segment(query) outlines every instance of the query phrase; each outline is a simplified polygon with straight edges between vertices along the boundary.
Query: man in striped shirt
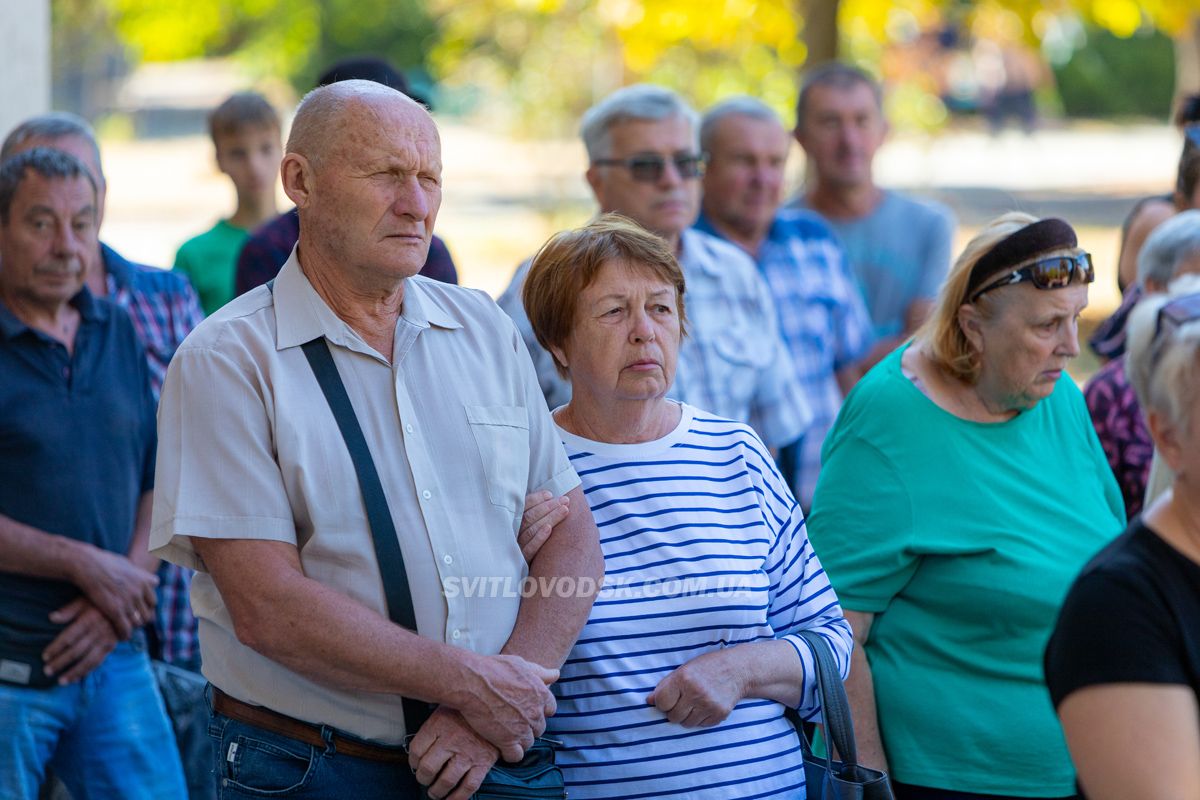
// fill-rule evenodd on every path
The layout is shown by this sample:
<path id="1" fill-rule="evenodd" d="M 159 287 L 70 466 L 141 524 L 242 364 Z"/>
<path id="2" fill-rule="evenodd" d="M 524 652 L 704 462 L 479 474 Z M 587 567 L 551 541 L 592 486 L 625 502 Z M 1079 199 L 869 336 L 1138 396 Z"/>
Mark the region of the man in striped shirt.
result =
<path id="1" fill-rule="evenodd" d="M 840 408 L 844 394 L 860 375 L 860 360 L 869 352 L 873 339 L 872 324 L 841 247 L 828 224 L 813 212 L 780 208 L 790 138 L 777 114 L 760 100 L 740 96 L 723 102 L 706 112 L 700 128 L 701 147 L 708 158 L 701 214 L 695 228 L 731 241 L 752 257 L 770 288 L 780 319 L 780 328 L 813 415 L 813 423 L 797 443 L 782 454 L 781 465 L 802 508 L 809 509 L 819 470 L 821 445 Z"/>

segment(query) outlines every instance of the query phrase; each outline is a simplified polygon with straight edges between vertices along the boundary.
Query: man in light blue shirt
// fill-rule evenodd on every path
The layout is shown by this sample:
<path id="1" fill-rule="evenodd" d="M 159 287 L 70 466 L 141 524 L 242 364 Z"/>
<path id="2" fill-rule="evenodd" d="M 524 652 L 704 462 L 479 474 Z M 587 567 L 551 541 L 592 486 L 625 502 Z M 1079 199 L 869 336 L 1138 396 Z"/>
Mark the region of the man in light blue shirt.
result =
<path id="1" fill-rule="evenodd" d="M 582 119 L 582 133 L 590 164 L 586 176 L 602 212 L 620 212 L 663 238 L 674 248 L 685 276 L 689 335 L 681 348 L 672 397 L 719 416 L 751 424 L 769 447 L 778 448 L 793 443 L 807 428 L 812 417 L 787 349 L 779 335 L 778 321 L 770 290 L 745 252 L 715 236 L 691 229 L 699 209 L 699 181 L 705 163 L 697 145 L 697 114 L 676 94 L 662 87 L 643 84 L 619 89 L 588 111 Z M 536 340 L 524 311 L 521 292 L 529 262 L 520 267 L 498 303 L 511 316 L 529 348 L 542 388 L 551 409 L 570 399 L 570 385 L 557 375 L 552 356 Z"/>
<path id="2" fill-rule="evenodd" d="M 922 201 L 876 186 L 872 176 L 872 161 L 888 130 L 883 114 L 881 89 L 875 80 L 858 68 L 834 61 L 807 73 L 798 100 L 795 136 L 807 155 L 807 188 L 794 204 L 817 212 L 828 220 L 840 238 L 867 305 L 880 344 L 874 353 L 876 360 L 909 336 L 925 319 L 950 265 L 954 221 L 949 209 L 939 204 Z"/>
<path id="3" fill-rule="evenodd" d="M 708 157 L 701 214 L 695 228 L 728 239 L 754 258 L 772 293 L 780 318 L 781 333 L 793 360 L 806 400 L 813 409 L 813 425 L 783 459 L 795 495 L 805 510 L 809 507 L 819 471 L 821 445 L 841 406 L 844 394 L 860 375 L 859 363 L 873 343 L 873 327 L 843 252 L 828 224 L 813 212 L 780 208 L 790 137 L 776 113 L 761 101 L 745 96 L 721 102 L 705 114 L 700 131 L 701 148 Z"/>

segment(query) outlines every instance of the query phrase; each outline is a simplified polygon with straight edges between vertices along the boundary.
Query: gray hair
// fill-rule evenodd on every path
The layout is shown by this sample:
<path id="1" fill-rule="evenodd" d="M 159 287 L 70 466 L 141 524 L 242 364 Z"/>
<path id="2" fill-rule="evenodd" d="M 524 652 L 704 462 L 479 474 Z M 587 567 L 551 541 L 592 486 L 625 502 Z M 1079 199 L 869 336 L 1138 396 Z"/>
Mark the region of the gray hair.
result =
<path id="1" fill-rule="evenodd" d="M 89 169 L 76 157 L 68 153 L 48 147 L 35 147 L 0 162 L 0 222 L 7 224 L 15 195 L 30 169 L 45 178 L 54 179 L 69 179 L 79 177 L 85 177 L 96 196 L 97 184 Z"/>
<path id="2" fill-rule="evenodd" d="M 75 137 L 87 142 L 94 154 L 97 167 L 99 173 L 96 177 L 102 186 L 105 181 L 102 169 L 100 153 L 94 129 L 85 119 L 69 112 L 52 112 L 30 118 L 21 123 L 8 134 L 0 148 L 0 161 L 8 160 L 21 145 L 31 140 L 52 141 L 69 137 Z"/>
<path id="3" fill-rule="evenodd" d="M 843 62 L 831 61 L 814 68 L 804 74 L 796 106 L 796 130 L 803 128 L 806 104 L 813 87 L 823 86 L 839 90 L 846 90 L 858 85 L 865 85 L 872 91 L 878 108 L 882 114 L 883 102 L 882 89 L 878 81 L 863 69 Z"/>
<path id="4" fill-rule="evenodd" d="M 1187 295 L 1200 294 L 1200 275 L 1183 275 L 1172 283 L 1168 292 L 1144 298 L 1131 313 L 1127 329 L 1126 370 L 1144 412 L 1154 411 L 1163 415 L 1176 430 L 1186 430 L 1190 423 L 1194 399 L 1200 391 L 1200 319 L 1189 322 L 1171 332 L 1156 336 L 1159 311 L 1171 300 Z"/>
<path id="5" fill-rule="evenodd" d="M 706 111 L 702 118 L 699 131 L 699 139 L 701 150 L 707 153 L 711 151 L 711 146 L 717 127 L 721 120 L 731 116 L 741 116 L 763 121 L 774 122 L 782 127 L 783 123 L 779 116 L 770 106 L 758 99 L 748 96 L 737 96 L 720 102 Z"/>
<path id="6" fill-rule="evenodd" d="M 581 122 L 581 135 L 591 162 L 610 157 L 612 152 L 611 129 L 617 124 L 631 120 L 657 121 L 680 116 L 687 120 L 695 137 L 698 133 L 699 115 L 676 93 L 664 87 L 651 84 L 636 84 L 615 91 L 585 112 Z"/>
<path id="7" fill-rule="evenodd" d="M 1144 287 L 1149 281 L 1162 288 L 1170 284 L 1180 264 L 1200 251 L 1200 210 L 1186 210 L 1160 224 L 1146 239 L 1138 257 L 1138 280 Z"/>

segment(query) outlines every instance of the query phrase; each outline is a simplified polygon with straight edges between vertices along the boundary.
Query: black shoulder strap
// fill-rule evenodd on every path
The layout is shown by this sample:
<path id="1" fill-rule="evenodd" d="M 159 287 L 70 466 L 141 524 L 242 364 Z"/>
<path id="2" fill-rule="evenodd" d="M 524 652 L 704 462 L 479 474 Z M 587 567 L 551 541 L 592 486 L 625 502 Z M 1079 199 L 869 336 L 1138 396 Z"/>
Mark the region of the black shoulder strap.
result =
<path id="1" fill-rule="evenodd" d="M 837 667 L 833 652 L 825 638 L 813 630 L 805 629 L 799 632 L 799 636 L 810 646 L 817 669 L 817 680 L 825 733 L 827 740 L 826 751 L 832 769 L 831 756 L 834 748 L 845 766 L 851 769 L 857 768 L 856 745 L 851 714 L 842 679 Z M 829 742 L 833 743 L 833 748 L 829 748 Z"/>
<path id="2" fill-rule="evenodd" d="M 415 633 L 417 629 L 410 588 L 401 550 L 384 491 L 364 435 L 324 336 L 302 344 L 302 349 L 333 413 L 354 465 L 361 491 L 384 588 L 389 617 L 395 623 Z M 414 735 L 429 713 L 425 704 L 406 698 L 403 702 L 407 732 Z"/>

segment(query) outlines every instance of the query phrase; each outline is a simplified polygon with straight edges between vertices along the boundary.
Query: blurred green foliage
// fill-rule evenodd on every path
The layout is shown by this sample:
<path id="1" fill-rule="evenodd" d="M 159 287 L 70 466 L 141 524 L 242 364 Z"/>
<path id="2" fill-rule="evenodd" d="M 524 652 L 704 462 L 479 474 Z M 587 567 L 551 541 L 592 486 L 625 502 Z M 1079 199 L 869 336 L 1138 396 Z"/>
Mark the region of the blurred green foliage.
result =
<path id="1" fill-rule="evenodd" d="M 757 95 L 790 119 L 798 72 L 806 62 L 805 8 L 832 0 L 472 0 L 52 0 L 56 48 L 67 61 L 75 50 L 102 42 L 104 31 L 114 32 L 132 60 L 162 61 L 211 56 L 236 56 L 255 75 L 287 78 L 298 91 L 307 90 L 321 70 L 340 57 L 357 53 L 379 54 L 419 78 L 428 71 L 440 82 L 442 110 L 484 110 L 515 130 L 549 135 L 573 132 L 580 113 L 611 90 L 638 81 L 654 81 L 678 90 L 699 107 L 734 93 Z M 1200 0 L 839 0 L 838 24 L 843 56 L 879 72 L 894 90 L 897 123 L 936 128 L 946 117 L 928 62 L 894 55 L 949 20 L 976 35 L 1035 46 L 1062 34 L 1064 20 L 1082 21 L 1109 32 L 1094 36 L 1059 77 L 1077 99 L 1065 104 L 1068 112 L 1099 107 L 1103 93 L 1132 113 L 1159 109 L 1162 81 L 1158 79 L 1162 50 L 1144 50 L 1140 31 L 1156 28 L 1173 34 L 1183 30 L 1200 8 Z M 1131 87 L 1119 97 L 1117 86 Z"/>
<path id="2" fill-rule="evenodd" d="M 1173 42 L 1161 32 L 1149 31 L 1123 39 L 1105 30 L 1091 28 L 1086 31 L 1087 45 L 1075 51 L 1069 61 L 1054 71 L 1064 113 L 1073 117 L 1107 117 L 1137 115 L 1166 119 L 1170 113 L 1175 85 L 1175 64 Z"/>
<path id="3" fill-rule="evenodd" d="M 404 70 L 424 70 L 437 30 L 423 0 L 51 0 L 55 37 L 71 40 L 96 32 L 101 23 L 114 30 L 134 60 L 167 61 L 214 56 L 237 56 L 254 74 L 286 77 L 300 92 L 311 88 L 317 75 L 333 62 L 348 55 L 368 53 L 384 56 Z"/>

